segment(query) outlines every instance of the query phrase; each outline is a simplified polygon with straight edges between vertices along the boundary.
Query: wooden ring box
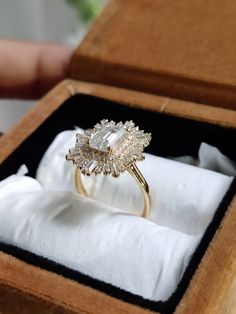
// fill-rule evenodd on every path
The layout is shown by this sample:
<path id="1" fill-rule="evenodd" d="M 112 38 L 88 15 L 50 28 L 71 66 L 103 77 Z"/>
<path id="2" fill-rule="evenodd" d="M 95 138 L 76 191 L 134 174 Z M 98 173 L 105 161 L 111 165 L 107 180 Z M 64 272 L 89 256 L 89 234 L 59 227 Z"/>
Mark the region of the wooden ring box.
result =
<path id="1" fill-rule="evenodd" d="M 229 157 L 236 161 L 235 143 L 236 135 L 236 68 L 235 57 L 236 47 L 233 39 L 236 35 L 236 22 L 232 14 L 236 9 L 235 3 L 225 3 L 221 0 L 213 6 L 211 1 L 182 0 L 175 3 L 165 3 L 160 0 L 111 0 L 73 56 L 71 66 L 71 78 L 62 82 L 51 91 L 12 129 L 0 139 L 1 150 L 0 157 L 1 162 L 0 171 L 1 179 L 13 173 L 23 162 L 27 164 L 33 176 L 40 159 L 51 141 L 58 132 L 73 127 L 77 123 L 82 127 L 87 127 L 103 117 L 125 120 L 132 118 L 145 128 L 160 135 L 153 142 L 148 151 L 163 156 L 176 156 L 188 154 L 195 156 L 202 141 L 216 146 Z M 231 186 L 204 235 L 174 295 L 167 302 L 151 302 L 73 271 L 46 259 L 16 247 L 0 243 L 0 313 L 151 313 L 234 313 L 236 309 L 236 234 L 236 200 L 235 196 L 236 184 L 235 179 Z M 227 17 L 223 26 L 217 14 L 217 10 L 222 10 L 222 14 Z M 34 146 L 33 158 L 29 151 Z"/>

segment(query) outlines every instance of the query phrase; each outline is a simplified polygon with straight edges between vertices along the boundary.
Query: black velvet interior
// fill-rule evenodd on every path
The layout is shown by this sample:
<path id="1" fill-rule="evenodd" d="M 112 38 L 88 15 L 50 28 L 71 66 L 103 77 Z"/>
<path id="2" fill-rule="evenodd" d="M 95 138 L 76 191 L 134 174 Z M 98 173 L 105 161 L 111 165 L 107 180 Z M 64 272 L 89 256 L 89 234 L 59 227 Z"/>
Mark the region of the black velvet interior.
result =
<path id="1" fill-rule="evenodd" d="M 17 171 L 20 165 L 25 163 L 29 169 L 31 176 L 34 176 L 39 162 L 45 151 L 54 138 L 56 134 L 64 130 L 73 128 L 77 125 L 83 128 L 88 128 L 92 126 L 101 119 L 105 118 L 112 119 L 116 121 L 125 121 L 131 119 L 144 130 L 153 134 L 153 139 L 147 151 L 160 156 L 174 156 L 189 155 L 196 156 L 201 142 L 205 142 L 217 147 L 226 155 L 236 161 L 236 151 L 234 150 L 236 137 L 236 129 L 221 127 L 211 124 L 176 117 L 136 108 L 129 106 L 116 103 L 95 97 L 77 94 L 69 99 L 55 112 L 26 140 L 0 165 L 0 180 Z M 113 286 L 81 274 L 66 267 L 16 247 L 2 243 L 0 243 L 0 250 L 17 257 L 27 262 L 63 275 L 100 290 L 108 294 L 149 309 L 163 313 L 172 313 L 183 295 L 202 257 L 221 221 L 236 191 L 236 180 L 235 180 L 219 206 L 211 223 L 205 233 L 187 268 L 183 277 L 175 293 L 165 302 L 157 302 L 149 301 Z"/>

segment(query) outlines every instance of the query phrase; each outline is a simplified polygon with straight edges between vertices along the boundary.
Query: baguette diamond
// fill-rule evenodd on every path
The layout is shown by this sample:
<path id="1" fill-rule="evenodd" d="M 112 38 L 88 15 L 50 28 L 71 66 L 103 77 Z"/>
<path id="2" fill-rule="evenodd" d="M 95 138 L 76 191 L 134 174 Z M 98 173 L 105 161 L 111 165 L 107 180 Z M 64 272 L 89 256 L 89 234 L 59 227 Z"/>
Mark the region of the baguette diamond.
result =
<path id="1" fill-rule="evenodd" d="M 122 122 L 116 123 L 114 121 L 102 120 L 101 122 L 96 124 L 93 129 L 86 130 L 83 134 L 79 133 L 76 136 L 76 143 L 74 148 L 71 148 L 66 156 L 67 160 L 70 160 L 79 167 L 82 173 L 86 175 L 103 173 L 104 175 L 111 174 L 116 177 L 122 172 L 126 170 L 128 166 L 138 160 L 144 160 L 143 150 L 149 143 L 151 139 L 151 133 L 145 133 L 134 125 L 133 121 L 128 121 L 123 124 Z"/>

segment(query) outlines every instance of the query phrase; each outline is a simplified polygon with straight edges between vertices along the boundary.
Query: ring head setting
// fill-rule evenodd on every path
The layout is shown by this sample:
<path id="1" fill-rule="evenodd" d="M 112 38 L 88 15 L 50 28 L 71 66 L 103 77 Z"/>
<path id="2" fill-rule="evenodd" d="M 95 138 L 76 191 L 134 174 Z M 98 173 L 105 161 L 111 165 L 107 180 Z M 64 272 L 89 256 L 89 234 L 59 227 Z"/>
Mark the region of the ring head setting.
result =
<path id="1" fill-rule="evenodd" d="M 143 151 L 145 147 L 149 145 L 151 138 L 151 133 L 146 133 L 137 126 L 131 121 L 126 121 L 125 123 L 119 122 L 118 123 L 104 119 L 95 125 L 93 129 L 84 130 L 84 133 L 76 133 L 76 142 L 75 147 L 71 148 L 66 156 L 66 159 L 72 161 L 80 170 L 85 175 L 98 174 L 102 174 L 106 175 L 110 174 L 115 177 L 119 176 L 123 172 L 132 164 L 137 161 L 144 160 L 144 156 Z"/>

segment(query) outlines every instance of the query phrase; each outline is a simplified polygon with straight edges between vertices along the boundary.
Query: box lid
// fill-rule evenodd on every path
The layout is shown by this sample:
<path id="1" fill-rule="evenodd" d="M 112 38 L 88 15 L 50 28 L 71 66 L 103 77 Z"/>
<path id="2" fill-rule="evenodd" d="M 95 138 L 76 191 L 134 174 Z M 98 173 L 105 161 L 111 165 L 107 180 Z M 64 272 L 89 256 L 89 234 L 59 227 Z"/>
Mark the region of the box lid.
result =
<path id="1" fill-rule="evenodd" d="M 202 103 L 236 109 L 236 1 L 214 0 L 180 0 L 176 1 L 154 0 L 111 0 L 106 7 L 76 51 L 72 60 L 71 77 L 76 79 L 116 86 Z"/>

